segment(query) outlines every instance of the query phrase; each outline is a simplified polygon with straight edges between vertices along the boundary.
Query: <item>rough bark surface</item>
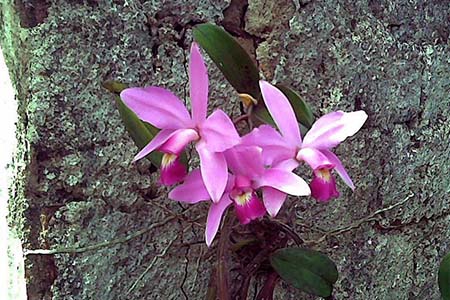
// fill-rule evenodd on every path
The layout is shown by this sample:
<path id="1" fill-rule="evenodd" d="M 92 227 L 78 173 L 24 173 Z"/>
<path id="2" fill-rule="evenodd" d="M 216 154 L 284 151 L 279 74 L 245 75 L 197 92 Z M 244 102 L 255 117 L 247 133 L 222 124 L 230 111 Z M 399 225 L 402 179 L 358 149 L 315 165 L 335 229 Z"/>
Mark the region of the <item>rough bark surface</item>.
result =
<path id="1" fill-rule="evenodd" d="M 314 246 L 330 255 L 338 266 L 340 277 L 335 289 L 335 299 L 439 299 L 436 278 L 438 262 L 450 248 L 450 164 L 450 97 L 450 47 L 449 43 L 450 7 L 448 1 L 384 0 L 239 1 L 202 0 L 184 1 L 80 1 L 7 0 L 0 3 L 1 41 L 17 91 L 20 120 L 18 126 L 19 149 L 15 158 L 16 180 L 11 190 L 10 221 L 27 249 L 62 246 L 85 246 L 127 235 L 162 221 L 171 215 L 164 206 L 179 214 L 187 208 L 167 200 L 166 190 L 159 187 L 147 161 L 131 164 L 136 149 L 124 130 L 110 94 L 101 87 L 101 81 L 116 78 L 134 85 L 162 85 L 187 100 L 187 59 L 193 25 L 206 21 L 221 24 L 238 37 L 257 61 L 266 79 L 291 85 L 312 105 L 317 116 L 336 109 L 349 110 L 365 109 L 370 119 L 360 133 L 337 150 L 358 188 L 353 193 L 341 185 L 341 198 L 328 204 L 319 204 L 309 198 L 291 199 L 285 204 L 283 216 L 307 241 L 321 238 L 321 230 L 331 230 L 354 223 L 379 209 L 395 204 L 409 195 L 414 195 L 404 204 L 381 214 L 353 229 L 320 242 Z M 203 244 L 203 228 L 180 219 L 175 219 L 135 239 L 95 251 L 47 256 L 27 256 L 28 299 L 204 299 L 215 254 Z M 216 68 L 209 64 L 212 104 L 238 114 L 237 97 Z M 277 287 L 276 299 L 315 299 L 282 284 Z M 189 219 L 205 215 L 207 207 L 200 205 L 187 213 Z M 131 292 L 126 293 L 142 274 L 142 278 Z"/>

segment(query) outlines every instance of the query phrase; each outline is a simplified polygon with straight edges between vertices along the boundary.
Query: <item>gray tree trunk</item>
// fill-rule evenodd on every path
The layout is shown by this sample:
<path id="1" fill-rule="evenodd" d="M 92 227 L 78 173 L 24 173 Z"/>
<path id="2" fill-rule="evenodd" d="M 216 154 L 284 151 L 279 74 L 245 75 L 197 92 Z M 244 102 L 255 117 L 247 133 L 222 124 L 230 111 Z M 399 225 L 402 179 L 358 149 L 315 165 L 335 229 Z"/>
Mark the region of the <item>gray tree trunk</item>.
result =
<path id="1" fill-rule="evenodd" d="M 19 148 L 14 162 L 16 178 L 11 191 L 10 222 L 28 249 L 68 246 L 83 247 L 123 237 L 147 228 L 148 232 L 128 241 L 81 253 L 26 256 L 27 293 L 30 299 L 204 299 L 215 259 L 215 247 L 208 249 L 203 242 L 203 228 L 185 220 L 206 215 L 207 206 L 199 205 L 181 218 L 165 221 L 172 216 L 165 207 L 179 215 L 185 208 L 167 199 L 167 191 L 156 184 L 157 173 L 151 173 L 149 162 L 130 163 L 137 150 L 122 125 L 111 94 L 101 87 L 101 82 L 115 78 L 135 86 L 158 85 L 168 88 L 187 100 L 187 63 L 192 26 L 207 21 L 223 25 L 236 36 L 255 58 L 266 79 L 291 85 L 312 105 L 317 115 L 339 109 L 348 111 L 362 109 L 370 115 L 362 131 L 337 149 L 357 187 L 353 193 L 340 183 L 341 197 L 328 204 L 320 204 L 309 198 L 290 199 L 283 208 L 285 221 L 294 226 L 305 240 L 320 240 L 312 246 L 331 255 L 341 273 L 335 289 L 335 299 L 439 299 L 436 274 L 440 260 L 450 249 L 450 146 L 450 48 L 449 44 L 450 4 L 444 0 L 383 0 L 239 1 L 202 0 L 182 1 L 92 0 L 80 1 L 4 0 L 0 5 L 1 41 L 16 89 L 19 108 L 18 138 Z M 211 98 L 214 104 L 238 115 L 238 97 L 217 69 L 209 64 Z M 279 283 L 275 299 L 315 299 Z M 327 231 L 344 228 L 322 240 L 322 229 Z M 404 203 L 373 215 L 376 211 L 399 203 L 410 195 Z"/>

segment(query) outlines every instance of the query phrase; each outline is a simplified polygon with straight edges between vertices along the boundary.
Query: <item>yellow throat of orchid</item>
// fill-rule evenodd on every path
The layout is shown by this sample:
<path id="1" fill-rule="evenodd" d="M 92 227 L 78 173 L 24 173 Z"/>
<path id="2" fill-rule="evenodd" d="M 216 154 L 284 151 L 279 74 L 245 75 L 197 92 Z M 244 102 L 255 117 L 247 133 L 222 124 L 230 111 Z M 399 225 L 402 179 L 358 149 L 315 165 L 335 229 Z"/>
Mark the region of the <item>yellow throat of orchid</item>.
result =
<path id="1" fill-rule="evenodd" d="M 323 180 L 327 182 L 329 182 L 331 178 L 331 174 L 330 169 L 326 168 L 321 169 L 317 170 L 316 169 L 315 175 Z"/>
<path id="2" fill-rule="evenodd" d="M 164 153 L 163 158 L 162 156 L 161 167 L 163 168 L 168 166 L 174 163 L 177 158 L 177 155 L 169 153 Z"/>
<path id="3" fill-rule="evenodd" d="M 252 196 L 252 192 L 250 191 L 248 192 L 244 192 L 234 197 L 235 202 L 239 205 L 241 206 L 245 205 L 250 201 Z"/>

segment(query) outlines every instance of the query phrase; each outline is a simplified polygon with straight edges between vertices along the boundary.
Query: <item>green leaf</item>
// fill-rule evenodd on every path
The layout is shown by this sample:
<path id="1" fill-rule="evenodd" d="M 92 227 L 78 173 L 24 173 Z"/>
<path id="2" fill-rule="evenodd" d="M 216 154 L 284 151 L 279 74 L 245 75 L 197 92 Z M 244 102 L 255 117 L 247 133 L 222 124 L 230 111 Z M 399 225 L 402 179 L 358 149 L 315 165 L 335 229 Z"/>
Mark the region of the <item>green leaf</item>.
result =
<path id="1" fill-rule="evenodd" d="M 240 93 L 246 93 L 258 100 L 260 99 L 259 78 L 259 70 L 249 55 L 233 37 L 221 28 L 213 24 L 206 23 L 196 26 L 193 30 L 194 38 L 197 42 L 207 53 L 233 87 Z"/>
<path id="2" fill-rule="evenodd" d="M 441 262 L 438 274 L 438 279 L 439 289 L 444 300 L 450 300 L 450 253 L 448 253 Z"/>
<path id="3" fill-rule="evenodd" d="M 334 263 L 325 255 L 314 250 L 299 248 L 283 248 L 273 253 L 270 259 L 271 265 L 284 281 L 307 293 L 323 297 L 328 297 L 332 294 L 333 284 L 338 280 L 338 272 Z"/>
<path id="4" fill-rule="evenodd" d="M 298 93 L 289 87 L 282 85 L 276 85 L 277 88 L 281 90 L 288 99 L 292 106 L 294 110 L 297 120 L 309 130 L 314 122 L 314 116 L 310 107 L 299 95 Z"/>

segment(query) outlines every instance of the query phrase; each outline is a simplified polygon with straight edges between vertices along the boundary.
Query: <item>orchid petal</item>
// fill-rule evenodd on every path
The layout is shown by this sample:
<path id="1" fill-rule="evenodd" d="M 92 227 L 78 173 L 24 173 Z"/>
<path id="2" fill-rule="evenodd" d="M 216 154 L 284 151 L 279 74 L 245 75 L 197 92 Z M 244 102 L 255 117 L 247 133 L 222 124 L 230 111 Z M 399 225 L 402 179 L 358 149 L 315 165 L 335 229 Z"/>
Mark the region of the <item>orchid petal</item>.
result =
<path id="1" fill-rule="evenodd" d="M 334 165 L 329 159 L 329 158 L 322 153 L 322 151 L 314 148 L 301 148 L 296 157 L 298 161 L 304 161 L 308 163 L 313 170 L 326 166 L 331 167 L 335 166 Z"/>
<path id="2" fill-rule="evenodd" d="M 301 139 L 299 127 L 295 114 L 288 100 L 284 94 L 278 89 L 265 81 L 260 81 L 260 86 L 262 93 L 264 101 L 270 113 L 281 132 L 286 139 L 293 145 L 301 145 Z"/>
<path id="3" fill-rule="evenodd" d="M 273 164 L 273 168 L 286 170 L 287 171 L 291 171 L 291 172 L 299 166 L 299 162 L 295 159 L 291 158 L 291 159 L 284 160 L 274 165 Z"/>
<path id="4" fill-rule="evenodd" d="M 177 130 L 169 129 L 164 129 L 157 133 L 157 135 L 134 157 L 133 162 L 134 162 L 148 155 L 148 154 L 156 149 L 166 142 L 176 131 Z"/>
<path id="5" fill-rule="evenodd" d="M 189 71 L 190 89 L 190 94 L 192 110 L 192 118 L 196 124 L 200 123 L 206 119 L 207 110 L 208 92 L 208 76 L 206 67 L 198 46 L 196 43 L 192 43 L 190 55 Z"/>
<path id="6" fill-rule="evenodd" d="M 203 142 L 205 142 L 208 149 L 213 152 L 222 152 L 234 146 L 240 142 L 240 138 L 235 128 L 233 123 L 230 119 L 226 113 L 219 109 L 214 111 L 202 125 L 200 128 L 200 134 Z"/>
<path id="7" fill-rule="evenodd" d="M 253 129 L 250 133 L 242 137 L 241 142 L 242 145 L 254 145 L 259 146 L 263 148 L 262 156 L 263 156 L 264 165 L 272 165 L 284 160 L 295 157 L 297 147 L 288 143 L 274 128 L 268 125 L 262 125 L 257 128 Z"/>
<path id="8" fill-rule="evenodd" d="M 205 237 L 208 248 L 211 244 L 219 228 L 221 219 L 223 214 L 227 207 L 233 203 L 229 198 L 228 193 L 225 193 L 222 197 L 218 203 L 212 203 L 209 210 L 206 225 Z"/>
<path id="9" fill-rule="evenodd" d="M 256 188 L 261 187 L 271 187 L 288 194 L 296 196 L 303 196 L 310 195 L 310 189 L 307 183 L 301 178 L 295 174 L 291 172 L 279 169 L 272 168 L 270 169 L 266 169 L 264 175 L 260 179 L 255 181 Z"/>
<path id="10" fill-rule="evenodd" d="M 262 148 L 255 146 L 235 146 L 225 152 L 225 156 L 227 161 L 228 166 L 234 175 L 243 175 L 249 178 L 254 178 L 258 177 L 263 174 L 264 170 L 264 163 L 262 159 Z"/>
<path id="11" fill-rule="evenodd" d="M 211 199 L 201 177 L 201 173 L 199 169 L 195 169 L 189 173 L 185 179 L 184 183 L 174 188 L 168 195 L 170 199 L 186 203 L 192 204 L 197 203 L 201 201 L 205 201 Z"/>
<path id="12" fill-rule="evenodd" d="M 192 122 L 189 113 L 181 100 L 168 90 L 158 87 L 148 87 L 144 88 L 129 88 L 122 91 L 120 95 L 121 98 L 124 102 L 140 119 L 149 123 L 160 129 L 176 129 L 189 127 Z"/>
<path id="13" fill-rule="evenodd" d="M 216 152 L 212 152 L 202 146 L 197 146 L 197 151 L 200 157 L 200 167 L 203 181 L 208 192 L 213 202 L 218 202 L 224 192 L 228 179 L 227 164 L 223 153 Z"/>
<path id="14" fill-rule="evenodd" d="M 279 132 L 270 125 L 261 125 L 242 137 L 241 144 L 252 146 L 250 145 L 262 146 L 260 147 L 275 145 L 282 147 L 290 147 L 294 148 L 296 147 L 289 146 L 285 139 L 281 136 Z"/>
<path id="15" fill-rule="evenodd" d="M 198 139 L 199 137 L 197 133 L 194 129 L 179 129 L 174 132 L 174 134 L 158 149 L 163 152 L 176 154 L 179 155 L 184 149 L 189 142 L 193 141 Z"/>
<path id="16" fill-rule="evenodd" d="M 303 145 L 304 147 L 308 147 L 320 149 L 329 149 L 336 146 L 347 138 L 359 131 L 367 119 L 367 114 L 363 111 L 358 111 L 347 113 L 341 111 L 337 111 L 328 114 L 322 117 L 315 122 L 304 138 Z"/>
<path id="17" fill-rule="evenodd" d="M 328 150 L 322 150 L 321 152 L 325 155 L 334 166 L 334 168 L 336 171 L 340 176 L 345 183 L 354 191 L 355 187 L 351 179 L 339 158 L 332 152 Z"/>
<path id="18" fill-rule="evenodd" d="M 285 200 L 286 200 L 287 194 L 279 191 L 279 190 L 269 187 L 263 187 L 262 189 L 264 206 L 271 217 L 275 217 L 279 211 Z"/>

